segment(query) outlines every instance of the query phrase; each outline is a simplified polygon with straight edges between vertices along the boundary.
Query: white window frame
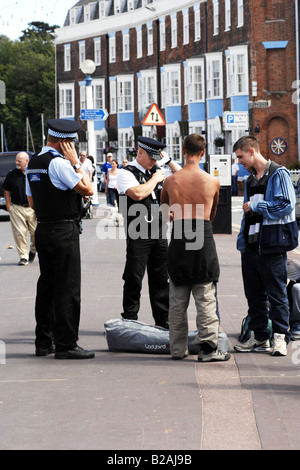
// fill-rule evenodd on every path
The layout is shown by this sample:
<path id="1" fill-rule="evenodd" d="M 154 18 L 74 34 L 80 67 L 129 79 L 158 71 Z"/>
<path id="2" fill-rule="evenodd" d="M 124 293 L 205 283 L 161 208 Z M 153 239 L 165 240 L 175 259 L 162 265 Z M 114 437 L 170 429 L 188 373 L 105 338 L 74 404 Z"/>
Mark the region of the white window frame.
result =
<path id="1" fill-rule="evenodd" d="M 93 79 L 92 84 L 92 90 L 93 90 L 92 94 L 93 98 L 93 105 L 94 109 L 105 109 L 105 80 L 103 79 Z"/>
<path id="2" fill-rule="evenodd" d="M 133 75 L 122 75 L 117 77 L 117 113 L 125 113 L 134 112 L 134 94 L 133 92 L 134 88 Z"/>
<path id="3" fill-rule="evenodd" d="M 127 149 L 131 148 L 132 146 L 132 133 L 130 129 L 128 128 L 119 128 L 118 131 L 118 156 L 122 159 L 126 158 L 127 156 Z"/>
<path id="4" fill-rule="evenodd" d="M 97 163 L 104 163 L 105 161 L 104 148 L 105 150 L 105 142 L 101 134 L 101 130 L 100 132 L 95 131 L 95 135 L 96 147 L 95 152 L 96 150 L 96 157 L 95 159 Z"/>
<path id="5" fill-rule="evenodd" d="M 80 41 L 79 44 L 79 68 L 80 68 L 82 63 L 86 60 L 86 46 L 85 41 Z"/>
<path id="6" fill-rule="evenodd" d="M 225 31 L 229 31 L 231 28 L 231 0 L 225 0 Z"/>
<path id="7" fill-rule="evenodd" d="M 189 12 L 188 12 L 183 15 L 183 43 L 184 45 L 189 44 Z"/>
<path id="8" fill-rule="evenodd" d="M 71 70 L 71 46 L 70 44 L 66 44 L 64 47 L 64 71 L 66 72 Z"/>
<path id="9" fill-rule="evenodd" d="M 249 82 L 248 59 L 248 48 L 245 44 L 245 46 L 234 46 L 229 48 L 227 58 L 226 56 L 226 61 L 227 91 L 227 95 L 228 97 L 232 96 L 247 95 L 249 94 Z"/>
<path id="10" fill-rule="evenodd" d="M 101 38 L 95 38 L 94 41 L 94 59 L 96 66 L 100 66 L 101 64 Z"/>
<path id="11" fill-rule="evenodd" d="M 110 91 L 110 114 L 116 114 L 117 112 L 117 84 L 116 80 L 111 80 L 109 81 Z"/>
<path id="12" fill-rule="evenodd" d="M 63 84 L 59 84 L 59 117 L 62 118 L 74 118 L 75 114 L 75 94 L 74 83 L 65 83 Z"/>
<path id="13" fill-rule="evenodd" d="M 124 33 L 122 36 L 123 44 L 123 61 L 129 61 L 130 59 L 130 48 L 129 35 L 129 31 L 128 33 Z"/>
<path id="14" fill-rule="evenodd" d="M 138 79 L 138 106 L 139 110 L 146 108 L 157 102 L 157 75 L 156 70 L 144 70 L 140 72 Z"/>
<path id="15" fill-rule="evenodd" d="M 184 69 L 185 83 L 185 104 L 200 102 L 205 102 L 205 77 L 204 70 L 205 72 L 204 58 L 198 59 L 192 59 L 187 61 L 187 65 Z"/>
<path id="16" fill-rule="evenodd" d="M 201 21 L 200 8 L 194 11 L 194 30 L 195 38 L 194 40 L 195 42 L 201 40 Z"/>
<path id="17" fill-rule="evenodd" d="M 86 86 L 80 86 L 80 109 L 85 109 L 87 108 L 86 99 Z"/>
<path id="18" fill-rule="evenodd" d="M 147 54 L 148 56 L 153 55 L 153 25 L 149 26 L 147 26 Z"/>
<path id="19" fill-rule="evenodd" d="M 115 35 L 109 37 L 109 63 L 115 63 L 116 61 L 116 39 Z"/>
<path id="20" fill-rule="evenodd" d="M 114 13 L 115 15 L 121 13 L 121 0 L 114 0 Z"/>
<path id="21" fill-rule="evenodd" d="M 137 38 L 137 58 L 141 58 L 143 54 L 142 34 L 142 29 L 138 29 L 136 32 Z"/>
<path id="22" fill-rule="evenodd" d="M 165 21 L 161 21 L 159 25 L 160 31 L 159 29 L 160 39 L 160 51 L 165 51 L 166 49 L 166 28 Z"/>
<path id="23" fill-rule="evenodd" d="M 242 27 L 244 24 L 244 0 L 237 0 L 237 27 Z"/>
<path id="24" fill-rule="evenodd" d="M 181 103 L 181 83 L 180 64 L 165 65 L 161 74 L 161 90 L 162 106 L 163 108 L 171 106 L 179 106 Z"/>
<path id="25" fill-rule="evenodd" d="M 176 48 L 178 44 L 177 29 L 177 17 L 171 19 L 171 48 Z"/>
<path id="26" fill-rule="evenodd" d="M 99 1 L 99 19 L 101 19 L 105 17 L 106 15 L 105 6 L 106 2 L 105 1 L 101 1 L 100 3 Z"/>
<path id="27" fill-rule="evenodd" d="M 206 55 L 206 73 L 207 95 L 207 99 L 223 99 L 223 81 L 222 58 L 222 52 L 219 53 L 212 53 Z"/>
<path id="28" fill-rule="evenodd" d="M 213 2 L 213 34 L 214 36 L 219 34 L 219 2 L 218 0 Z"/>
<path id="29" fill-rule="evenodd" d="M 77 18 L 77 14 L 78 8 L 75 7 L 70 10 L 70 25 L 75 25 L 76 23 Z"/>
<path id="30" fill-rule="evenodd" d="M 168 153 L 173 160 L 177 161 L 181 161 L 182 159 L 182 137 L 177 135 L 175 124 L 167 124 L 166 127 L 166 142 Z"/>
<path id="31" fill-rule="evenodd" d="M 134 0 L 128 0 L 128 4 L 127 7 L 128 11 L 130 11 L 134 10 Z"/>
<path id="32" fill-rule="evenodd" d="M 84 7 L 84 22 L 89 22 L 90 20 L 90 4 L 86 5 Z"/>

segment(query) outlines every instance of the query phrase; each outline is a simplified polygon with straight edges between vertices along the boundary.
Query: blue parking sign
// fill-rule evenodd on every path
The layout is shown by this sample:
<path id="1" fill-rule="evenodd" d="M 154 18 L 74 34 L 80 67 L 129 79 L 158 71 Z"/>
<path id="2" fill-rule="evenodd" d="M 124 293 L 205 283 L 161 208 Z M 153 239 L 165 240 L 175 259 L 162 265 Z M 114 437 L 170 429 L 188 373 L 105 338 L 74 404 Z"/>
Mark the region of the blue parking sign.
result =
<path id="1" fill-rule="evenodd" d="M 234 123 L 234 115 L 232 114 L 228 114 L 227 117 L 227 123 L 232 124 Z"/>

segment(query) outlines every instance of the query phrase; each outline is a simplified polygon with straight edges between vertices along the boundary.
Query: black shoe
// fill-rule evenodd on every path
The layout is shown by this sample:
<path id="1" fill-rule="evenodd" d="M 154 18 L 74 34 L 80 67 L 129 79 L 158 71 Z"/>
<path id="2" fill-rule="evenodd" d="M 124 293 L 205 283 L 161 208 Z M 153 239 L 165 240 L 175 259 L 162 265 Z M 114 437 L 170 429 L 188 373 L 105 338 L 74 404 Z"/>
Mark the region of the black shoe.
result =
<path id="1" fill-rule="evenodd" d="M 32 263 L 34 261 L 36 254 L 31 252 L 29 254 L 29 263 Z"/>
<path id="2" fill-rule="evenodd" d="M 93 351 L 85 350 L 82 348 L 78 346 L 77 346 L 72 349 L 65 351 L 59 351 L 55 353 L 55 359 L 91 359 L 95 357 L 95 353 Z"/>
<path id="3" fill-rule="evenodd" d="M 49 348 L 36 348 L 35 354 L 37 355 L 35 356 L 47 356 L 47 355 L 55 353 L 55 345 L 51 345 L 51 347 Z"/>
<path id="4" fill-rule="evenodd" d="M 18 266 L 24 266 L 28 265 L 28 260 L 24 258 L 21 258 L 18 264 Z"/>

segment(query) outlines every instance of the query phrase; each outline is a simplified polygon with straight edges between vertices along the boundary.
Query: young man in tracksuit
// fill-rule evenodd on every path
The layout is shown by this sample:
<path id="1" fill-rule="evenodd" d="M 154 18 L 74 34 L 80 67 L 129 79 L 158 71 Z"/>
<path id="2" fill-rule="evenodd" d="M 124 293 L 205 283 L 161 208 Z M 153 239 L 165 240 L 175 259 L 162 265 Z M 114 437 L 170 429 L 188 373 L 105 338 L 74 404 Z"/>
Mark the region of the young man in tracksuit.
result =
<path id="1" fill-rule="evenodd" d="M 270 350 L 268 323 L 269 313 L 272 321 L 273 335 L 273 343 L 272 356 L 285 356 L 287 352 L 287 344 L 290 340 L 289 325 L 289 306 L 286 287 L 287 283 L 287 257 L 286 252 L 295 249 L 298 245 L 298 229 L 295 217 L 295 194 L 288 170 L 265 158 L 261 155 L 258 142 L 255 137 L 245 136 L 238 140 L 233 147 L 239 162 L 251 173 L 247 180 L 243 206 L 244 214 L 239 235 L 237 241 L 237 249 L 242 253 L 242 271 L 245 294 L 248 302 L 251 336 L 249 340 L 244 343 L 237 343 L 234 348 L 238 351 L 242 352 Z"/>

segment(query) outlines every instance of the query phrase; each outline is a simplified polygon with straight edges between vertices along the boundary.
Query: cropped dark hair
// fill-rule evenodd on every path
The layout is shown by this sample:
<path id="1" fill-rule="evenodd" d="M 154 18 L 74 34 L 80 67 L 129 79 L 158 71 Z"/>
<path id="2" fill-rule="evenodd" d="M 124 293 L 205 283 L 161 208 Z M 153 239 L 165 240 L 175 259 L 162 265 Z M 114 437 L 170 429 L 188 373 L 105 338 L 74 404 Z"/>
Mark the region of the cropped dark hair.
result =
<path id="1" fill-rule="evenodd" d="M 249 135 L 250 136 L 245 136 L 241 137 L 237 142 L 236 141 L 233 147 L 233 152 L 236 152 L 236 150 L 248 151 L 251 147 L 255 149 L 257 151 L 259 151 L 259 143 L 257 139 L 253 136 Z"/>
<path id="2" fill-rule="evenodd" d="M 184 149 L 188 155 L 198 155 L 205 149 L 206 145 L 206 141 L 203 137 L 198 134 L 191 134 L 185 138 L 183 144 Z"/>

